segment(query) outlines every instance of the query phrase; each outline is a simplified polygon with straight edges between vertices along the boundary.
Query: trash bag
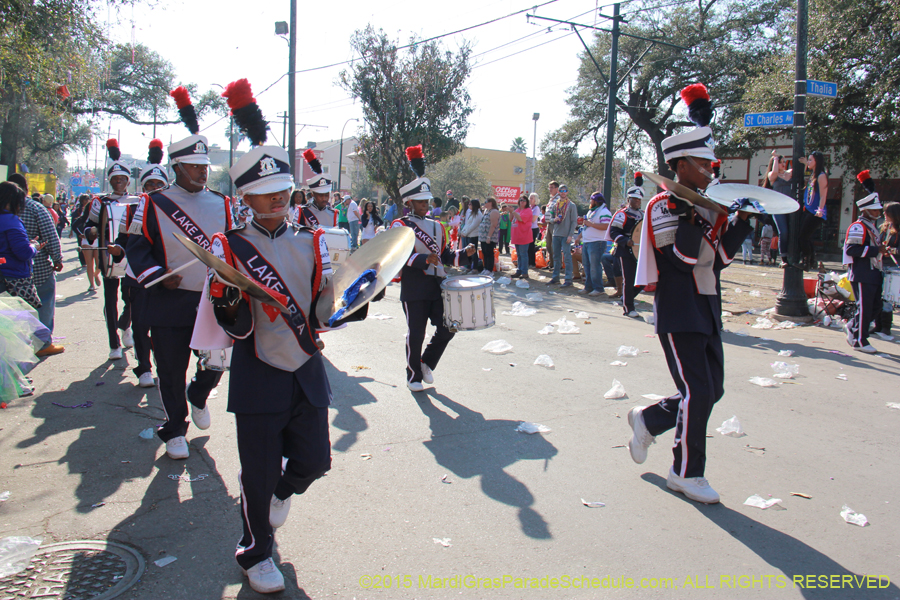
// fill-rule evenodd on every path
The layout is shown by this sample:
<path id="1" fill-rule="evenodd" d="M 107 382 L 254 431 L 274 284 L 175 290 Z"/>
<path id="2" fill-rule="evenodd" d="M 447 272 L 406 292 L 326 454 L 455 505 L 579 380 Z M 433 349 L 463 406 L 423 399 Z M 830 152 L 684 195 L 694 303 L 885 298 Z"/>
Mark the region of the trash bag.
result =
<path id="1" fill-rule="evenodd" d="M 517 288 L 525 289 L 529 289 L 530 287 L 529 283 L 523 279 L 518 279 L 515 284 Z"/>
<path id="2" fill-rule="evenodd" d="M 509 277 L 505 276 L 500 276 L 496 281 L 496 283 L 503 285 L 507 285 L 511 283 L 511 279 Z"/>
<path id="3" fill-rule="evenodd" d="M 0 578 L 4 578 L 18 573 L 26 569 L 29 565 L 32 557 L 37 551 L 43 539 L 23 536 L 13 536 L 4 538 L 0 542 Z"/>
<path id="4" fill-rule="evenodd" d="M 740 422 L 736 416 L 733 417 L 723 422 L 722 426 L 716 429 L 720 434 L 727 436 L 739 438 L 746 435 L 743 430 Z"/>
<path id="5" fill-rule="evenodd" d="M 774 372 L 774 377 L 780 379 L 790 379 L 799 374 L 799 365 L 795 363 L 791 364 L 782 361 L 778 361 L 771 364 Z"/>
<path id="6" fill-rule="evenodd" d="M 486 345 L 482 347 L 483 351 L 494 354 L 505 354 L 511 351 L 513 347 L 507 341 L 503 340 L 496 340 L 486 344 Z"/>
<path id="7" fill-rule="evenodd" d="M 750 379 L 749 378 L 749 382 L 755 385 L 762 387 L 779 387 L 780 383 L 772 379 L 760 377 L 754 377 Z"/>
<path id="8" fill-rule="evenodd" d="M 517 300 L 512 306 L 511 310 L 502 312 L 503 315 L 513 316 L 528 317 L 534 315 L 537 311 L 537 309 L 526 306 L 523 302 Z"/>
<path id="9" fill-rule="evenodd" d="M 553 370 L 555 366 L 553 360 L 547 355 L 542 354 L 537 357 L 534 363 L 534 365 L 542 366 Z"/>
<path id="10" fill-rule="evenodd" d="M 862 514 L 855 511 L 847 505 L 843 505 L 840 513 L 843 519 L 848 523 L 864 527 L 868 524 L 867 518 Z"/>
<path id="11" fill-rule="evenodd" d="M 526 299 L 529 301 L 538 302 L 543 301 L 543 295 L 539 292 L 532 292 L 526 294 Z"/>
<path id="12" fill-rule="evenodd" d="M 617 356 L 622 357 L 622 356 L 631 357 L 636 357 L 639 353 L 639 349 L 635 347 L 622 345 L 618 348 L 617 352 Z"/>

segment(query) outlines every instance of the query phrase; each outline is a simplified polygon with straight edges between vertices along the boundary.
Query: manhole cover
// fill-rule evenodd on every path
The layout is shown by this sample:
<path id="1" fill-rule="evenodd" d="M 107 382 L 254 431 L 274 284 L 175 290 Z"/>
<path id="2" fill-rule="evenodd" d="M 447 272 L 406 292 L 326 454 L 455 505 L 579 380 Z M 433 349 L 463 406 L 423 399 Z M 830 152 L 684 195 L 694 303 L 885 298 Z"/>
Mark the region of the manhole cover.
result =
<path id="1" fill-rule="evenodd" d="M 33 557 L 28 568 L 15 576 L 0 579 L 0 600 L 19 600 L 23 598 L 57 598 L 67 600 L 106 600 L 118 597 L 135 583 L 141 576 L 145 568 L 145 561 L 136 551 L 113 542 L 101 541 L 74 541 L 41 547 Z"/>

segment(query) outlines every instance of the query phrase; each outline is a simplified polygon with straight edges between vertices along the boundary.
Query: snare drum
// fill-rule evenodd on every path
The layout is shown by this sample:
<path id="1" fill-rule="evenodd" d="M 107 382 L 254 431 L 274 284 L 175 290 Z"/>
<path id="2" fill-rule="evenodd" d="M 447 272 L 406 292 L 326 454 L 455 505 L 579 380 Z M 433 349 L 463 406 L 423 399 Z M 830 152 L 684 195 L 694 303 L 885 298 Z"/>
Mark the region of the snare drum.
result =
<path id="1" fill-rule="evenodd" d="M 889 302 L 896 308 L 900 308 L 900 269 L 894 268 L 886 268 L 884 271 L 884 280 L 882 298 L 884 301 Z"/>
<path id="2" fill-rule="evenodd" d="M 116 203 L 104 202 L 101 206 L 100 215 L 99 238 L 99 252 L 102 275 L 107 278 L 122 278 L 126 273 L 126 260 L 124 257 L 119 263 L 115 262 L 114 257 L 108 253 L 107 247 L 115 242 L 120 230 L 120 225 L 128 206 Z"/>
<path id="3" fill-rule="evenodd" d="M 328 248 L 332 270 L 336 273 L 340 267 L 344 264 L 349 256 L 351 245 L 349 232 L 341 228 L 322 228 L 324 237 Z"/>
<path id="4" fill-rule="evenodd" d="M 199 358 L 198 366 L 200 370 L 207 370 L 220 372 L 230 370 L 230 366 L 232 353 L 232 347 L 227 348 L 207 350 L 197 350 Z"/>
<path id="5" fill-rule="evenodd" d="M 492 278 L 485 276 L 460 276 L 445 279 L 441 284 L 444 312 L 444 324 L 451 332 L 480 330 L 493 326 L 495 322 L 495 317 L 492 293 L 494 283 Z"/>

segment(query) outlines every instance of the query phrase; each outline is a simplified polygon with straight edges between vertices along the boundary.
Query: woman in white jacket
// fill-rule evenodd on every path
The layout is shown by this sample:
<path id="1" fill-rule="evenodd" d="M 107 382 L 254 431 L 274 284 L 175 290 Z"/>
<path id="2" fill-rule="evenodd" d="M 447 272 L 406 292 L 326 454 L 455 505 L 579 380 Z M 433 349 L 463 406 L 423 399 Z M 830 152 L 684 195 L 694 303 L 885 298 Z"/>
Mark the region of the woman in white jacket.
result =
<path id="1" fill-rule="evenodd" d="M 460 228 L 461 242 L 461 247 L 465 247 L 471 243 L 477 246 L 478 240 L 479 230 L 483 216 L 479 200 L 473 199 L 467 212 Z M 478 272 L 474 265 L 477 261 L 477 254 L 471 257 L 469 267 L 471 271 Z"/>

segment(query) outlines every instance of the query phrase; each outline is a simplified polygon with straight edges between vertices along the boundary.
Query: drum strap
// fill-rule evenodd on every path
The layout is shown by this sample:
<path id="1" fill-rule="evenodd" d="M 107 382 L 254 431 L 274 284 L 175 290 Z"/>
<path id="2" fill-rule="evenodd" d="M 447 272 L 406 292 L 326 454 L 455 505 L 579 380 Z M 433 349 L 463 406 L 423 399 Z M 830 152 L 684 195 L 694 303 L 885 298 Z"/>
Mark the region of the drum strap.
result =
<path id="1" fill-rule="evenodd" d="M 252 243 L 240 235 L 234 235 L 229 238 L 231 250 L 233 254 L 260 285 L 264 287 L 278 299 L 283 301 L 291 312 L 291 317 L 279 311 L 276 316 L 280 316 L 292 331 L 300 347 L 307 355 L 311 356 L 319 351 L 313 336 L 314 332 L 309 325 L 308 319 L 297 304 L 283 278 L 273 266 L 266 260 Z M 263 281 L 267 284 L 278 283 L 285 292 L 280 295 L 272 289 L 272 285 L 264 285 Z M 268 310 L 269 306 L 264 304 L 263 308 L 270 317 L 272 316 Z"/>
<path id="2" fill-rule="evenodd" d="M 155 193 L 153 201 L 155 206 L 161 210 L 178 228 L 182 230 L 187 238 L 209 251 L 211 241 L 210 237 L 174 202 L 161 193 Z"/>
<path id="3" fill-rule="evenodd" d="M 317 228 L 321 227 L 321 226 L 318 220 L 311 210 L 308 209 L 308 207 L 303 207 L 301 210 L 304 216 L 309 223 L 312 228 Z"/>

